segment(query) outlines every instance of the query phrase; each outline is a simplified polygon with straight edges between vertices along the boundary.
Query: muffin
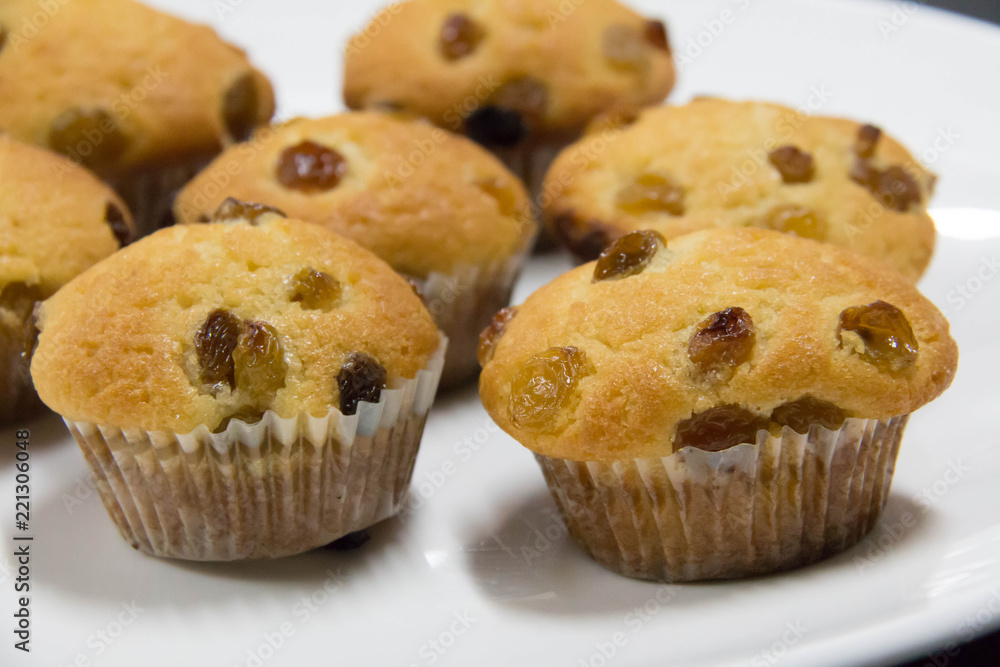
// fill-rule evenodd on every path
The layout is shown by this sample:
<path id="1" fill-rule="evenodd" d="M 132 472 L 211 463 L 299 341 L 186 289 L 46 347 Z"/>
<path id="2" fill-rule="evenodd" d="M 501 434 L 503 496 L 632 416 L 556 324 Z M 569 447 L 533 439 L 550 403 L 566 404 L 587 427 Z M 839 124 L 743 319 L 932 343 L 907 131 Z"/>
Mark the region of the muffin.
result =
<path id="1" fill-rule="evenodd" d="M 30 416 L 41 407 L 31 383 L 29 365 L 37 335 L 33 314 L 35 304 L 51 295 L 74 277 L 130 241 L 133 234 L 132 218 L 123 202 L 114 192 L 86 170 L 55 154 L 0 135 L 0 247 L 0 422 L 5 423 Z"/>
<path id="2" fill-rule="evenodd" d="M 930 261 L 935 241 L 935 227 L 925 208 L 936 180 L 901 145 L 874 126 L 836 118 L 804 116 L 800 111 L 773 104 L 702 98 L 683 106 L 649 109 L 636 122 L 611 138 L 604 133 L 588 136 L 559 156 L 548 175 L 542 198 L 547 226 L 580 260 L 591 261 L 617 237 L 637 229 L 654 229 L 668 239 L 697 230 L 718 227 L 762 227 L 839 245 L 886 262 L 916 282 Z"/>
<path id="3" fill-rule="evenodd" d="M 351 109 L 388 108 L 420 115 L 449 130 L 464 133 L 500 156 L 536 194 L 552 157 L 599 117 L 629 117 L 645 106 L 661 102 L 674 86 L 675 74 L 665 23 L 647 19 L 614 0 L 590 0 L 586 3 L 555 0 L 490 0 L 471 4 L 449 0 L 408 0 L 388 7 L 350 41 L 345 58 L 344 100 Z"/>
<path id="4" fill-rule="evenodd" d="M 228 197 L 271 205 L 298 219 L 320 224 L 365 246 L 418 286 L 433 316 L 450 341 L 442 386 L 453 386 L 477 373 L 478 335 L 497 311 L 509 303 L 510 293 L 536 231 L 524 187 L 494 157 L 466 139 L 452 135 L 425 122 L 405 120 L 378 113 L 353 113 L 318 119 L 299 119 L 257 132 L 250 142 L 229 148 L 178 195 L 174 214 L 181 223 L 204 221 Z"/>
<path id="5" fill-rule="evenodd" d="M 269 121 L 274 111 L 273 90 L 265 77 L 251 66 L 243 52 L 221 40 L 210 28 L 189 23 L 130 0 L 78 0 L 60 2 L 57 11 L 45 15 L 36 0 L 4 0 L 0 5 L 0 130 L 17 139 L 52 149 L 89 168 L 114 187 L 127 202 L 143 234 L 170 223 L 172 195 L 228 143 L 246 139 L 255 126 Z"/>
<path id="6" fill-rule="evenodd" d="M 446 345 L 425 308 L 407 283 L 366 250 L 315 225 L 287 219 L 258 207 L 229 211 L 227 221 L 197 226 L 177 226 L 156 232 L 78 276 L 39 307 L 40 340 L 30 369 L 41 399 L 63 417 L 93 472 L 102 500 L 124 539 L 136 549 L 159 556 L 195 560 L 229 560 L 286 556 L 315 548 L 392 516 L 398 510 L 409 483 L 426 416 L 437 385 Z"/>
<path id="7" fill-rule="evenodd" d="M 873 528 L 887 498 L 903 429 L 911 412 L 937 397 L 952 383 L 958 354 L 945 318 L 907 279 L 882 264 L 833 246 L 768 230 L 720 229 L 698 232 L 666 242 L 656 231 L 642 230 L 622 236 L 595 262 L 578 267 L 537 291 L 519 309 L 504 311 L 484 334 L 480 391 L 485 408 L 503 430 L 534 452 L 571 535 L 594 559 L 613 571 L 644 579 L 679 581 L 742 577 L 800 566 L 851 547 Z"/>

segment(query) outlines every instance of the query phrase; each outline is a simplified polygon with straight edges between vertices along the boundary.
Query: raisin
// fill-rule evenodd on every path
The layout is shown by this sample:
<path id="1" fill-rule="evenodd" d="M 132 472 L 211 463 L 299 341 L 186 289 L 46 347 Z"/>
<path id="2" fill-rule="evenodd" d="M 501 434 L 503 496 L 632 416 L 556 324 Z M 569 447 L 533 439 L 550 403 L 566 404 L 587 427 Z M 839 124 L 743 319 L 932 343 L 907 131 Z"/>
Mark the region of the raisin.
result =
<path id="1" fill-rule="evenodd" d="M 342 291 L 341 284 L 334 278 L 328 274 L 311 268 L 304 268 L 290 279 L 290 300 L 294 303 L 300 303 L 304 309 L 329 311 L 335 307 L 340 299 Z"/>
<path id="2" fill-rule="evenodd" d="M 766 228 L 796 235 L 800 237 L 816 240 L 825 240 L 827 233 L 827 226 L 825 221 L 817 212 L 805 207 L 793 204 L 776 206 L 768 214 L 764 222 Z"/>
<path id="3" fill-rule="evenodd" d="M 867 124 L 860 127 L 858 131 L 854 147 L 854 151 L 858 158 L 869 159 L 874 156 L 878 143 L 882 135 L 881 129 L 873 125 Z"/>
<path id="4" fill-rule="evenodd" d="M 710 452 L 719 452 L 741 444 L 756 442 L 758 432 L 769 428 L 769 420 L 736 405 L 721 405 L 696 414 L 690 418 L 681 422 L 677 425 L 674 441 L 674 452 L 686 447 L 692 447 Z"/>
<path id="5" fill-rule="evenodd" d="M 671 51 L 667 29 L 663 21 L 659 20 L 649 20 L 645 25 L 644 34 L 646 41 L 656 48 L 668 53 Z"/>
<path id="6" fill-rule="evenodd" d="M 511 422 L 518 428 L 535 428 L 545 430 L 551 427 L 553 419 L 558 411 L 564 407 L 585 371 L 586 357 L 583 351 L 573 347 L 554 347 L 532 357 L 512 380 L 508 411 Z"/>
<path id="7" fill-rule="evenodd" d="M 455 61 L 470 55 L 477 49 L 485 35 L 483 28 L 476 22 L 465 14 L 455 13 L 448 16 L 442 28 L 440 38 L 440 51 L 447 61 Z"/>
<path id="8" fill-rule="evenodd" d="M 479 339 L 478 356 L 480 366 L 484 366 L 493 358 L 496 347 L 504 334 L 509 323 L 516 314 L 518 310 L 516 306 L 512 306 L 504 308 L 497 312 L 489 326 L 481 332 Z"/>
<path id="9" fill-rule="evenodd" d="M 855 332 L 863 340 L 865 351 L 860 355 L 863 359 L 883 371 L 900 371 L 910 367 L 916 362 L 918 354 L 918 344 L 907 318 L 898 308 L 884 301 L 880 300 L 867 305 L 848 308 L 841 313 L 837 332 L 838 338 L 843 346 L 843 331 Z"/>
<path id="10" fill-rule="evenodd" d="M 587 262 L 598 259 L 600 255 L 611 243 L 614 237 L 613 232 L 599 222 L 592 222 L 580 224 L 573 213 L 565 213 L 554 216 L 553 229 L 556 235 L 573 254 L 583 262 Z"/>
<path id="11" fill-rule="evenodd" d="M 132 230 L 127 221 L 123 212 L 117 205 L 112 202 L 107 202 L 105 212 L 105 220 L 111 229 L 121 248 L 131 243 L 135 239 Z"/>
<path id="12" fill-rule="evenodd" d="M 97 170 L 110 167 L 126 148 L 127 141 L 114 117 L 107 111 L 101 108 L 84 109 L 74 108 L 63 112 L 53 120 L 48 137 L 48 144 L 54 150 L 80 163 Z"/>
<path id="13" fill-rule="evenodd" d="M 216 210 L 212 216 L 212 222 L 245 220 L 253 225 L 259 222 L 261 218 L 267 215 L 274 215 L 285 217 L 284 213 L 279 209 L 263 204 L 248 202 L 244 202 L 229 196 Z"/>
<path id="14" fill-rule="evenodd" d="M 585 134 L 589 135 L 609 131 L 619 131 L 635 123 L 638 119 L 638 113 L 633 111 L 610 110 L 602 112 L 591 119 L 585 130 Z"/>
<path id="15" fill-rule="evenodd" d="M 690 339 L 688 351 L 691 361 L 703 372 L 716 371 L 736 367 L 746 362 L 751 358 L 756 340 L 755 326 L 750 315 L 743 308 L 733 307 L 713 314 L 699 324 L 698 329 Z"/>
<path id="16" fill-rule="evenodd" d="M 605 58 L 613 67 L 636 71 L 640 71 L 649 65 L 649 57 L 644 37 L 630 25 L 619 24 L 608 26 L 603 32 L 603 54 Z"/>
<path id="17" fill-rule="evenodd" d="M 256 77 L 253 72 L 247 72 L 235 79 L 223 96 L 222 111 L 225 127 L 229 137 L 235 141 L 244 141 L 248 139 L 259 122 L 260 111 L 259 104 L 259 94 Z"/>
<path id="18" fill-rule="evenodd" d="M 619 238 L 601 254 L 595 267 L 593 282 L 622 279 L 642 273 L 657 253 L 666 246 L 666 241 L 660 233 L 652 230 L 642 230 L 629 233 Z"/>
<path id="19" fill-rule="evenodd" d="M 517 194 L 513 188 L 508 186 L 501 178 L 492 178 L 479 181 L 476 184 L 481 190 L 496 201 L 500 214 L 507 217 L 512 217 L 517 213 L 518 201 Z"/>
<path id="20" fill-rule="evenodd" d="M 642 173 L 632 183 L 620 190 L 616 198 L 616 205 L 623 211 L 632 215 L 641 215 L 649 213 L 668 213 L 675 216 L 683 215 L 685 211 L 684 203 L 685 191 L 680 185 L 668 177 L 654 173 Z"/>
<path id="21" fill-rule="evenodd" d="M 780 173 L 784 183 L 789 184 L 806 183 L 812 180 L 815 173 L 815 163 L 811 154 L 803 151 L 795 146 L 789 145 L 777 148 L 769 154 L 769 161 Z"/>
<path id="22" fill-rule="evenodd" d="M 275 329 L 267 323 L 247 320 L 243 324 L 237 346 L 233 351 L 232 356 L 235 372 L 236 388 L 246 392 L 256 399 L 263 399 L 271 396 L 285 385 L 285 376 L 288 369 L 279 337 Z"/>
<path id="23" fill-rule="evenodd" d="M 919 186 L 915 180 L 903 166 L 892 166 L 878 172 L 878 179 L 874 187 L 873 193 L 886 207 L 899 212 L 906 212 L 912 204 L 917 204 L 921 202 L 922 195 Z"/>
<path id="24" fill-rule="evenodd" d="M 285 187 L 309 193 L 329 190 L 338 186 L 347 170 L 347 161 L 338 151 L 308 140 L 285 149 L 279 157 L 276 172 L 276 178 Z"/>
<path id="25" fill-rule="evenodd" d="M 200 369 L 201 382 L 215 386 L 225 383 L 231 388 L 235 388 L 235 380 L 233 354 L 238 342 L 241 325 L 240 319 L 230 311 L 222 309 L 211 312 L 195 336 L 195 348 Z"/>
<path id="26" fill-rule="evenodd" d="M 387 371 L 375 358 L 368 354 L 361 352 L 355 352 L 348 355 L 338 375 L 337 379 L 340 397 L 340 409 L 343 415 L 356 415 L 358 405 L 361 401 L 375 403 L 379 401 L 387 380 Z"/>
<path id="27" fill-rule="evenodd" d="M 772 411 L 771 420 L 779 425 L 786 426 L 801 434 L 807 434 L 812 424 L 818 424 L 830 430 L 839 430 L 848 417 L 848 413 L 832 403 L 807 395 L 799 399 L 782 404 Z"/>

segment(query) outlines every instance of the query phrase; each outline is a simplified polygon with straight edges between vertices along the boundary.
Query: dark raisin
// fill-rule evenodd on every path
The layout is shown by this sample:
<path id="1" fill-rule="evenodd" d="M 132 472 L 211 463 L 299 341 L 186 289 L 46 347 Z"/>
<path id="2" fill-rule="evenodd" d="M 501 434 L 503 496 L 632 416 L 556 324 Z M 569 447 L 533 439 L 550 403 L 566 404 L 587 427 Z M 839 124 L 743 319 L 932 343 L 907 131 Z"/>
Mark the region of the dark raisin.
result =
<path id="1" fill-rule="evenodd" d="M 688 351 L 691 361 L 703 372 L 716 371 L 736 367 L 747 362 L 751 358 L 756 340 L 755 326 L 750 315 L 743 308 L 733 307 L 713 314 L 699 324 L 698 329 L 690 339 Z"/>
<path id="2" fill-rule="evenodd" d="M 195 336 L 195 348 L 200 369 L 201 382 L 214 386 L 226 383 L 231 388 L 235 387 L 235 380 L 233 354 L 238 342 L 241 325 L 240 319 L 228 310 L 218 309 L 211 312 Z"/>
<path id="3" fill-rule="evenodd" d="M 656 48 L 665 51 L 669 53 L 671 51 L 667 29 L 665 23 L 660 20 L 651 20 L 646 22 L 645 29 L 645 35 L 646 41 Z"/>
<path id="4" fill-rule="evenodd" d="M 808 395 L 794 401 L 787 402 L 774 409 L 771 416 L 771 420 L 779 425 L 786 426 L 801 434 L 807 434 L 812 424 L 818 424 L 830 430 L 836 430 L 842 427 L 849 414 L 832 403 Z"/>
<path id="5" fill-rule="evenodd" d="M 642 230 L 629 233 L 619 238 L 602 253 L 596 264 L 593 278 L 594 282 L 619 279 L 637 275 L 643 272 L 657 253 L 666 246 L 666 241 L 660 233 L 652 230 Z"/>
<path id="6" fill-rule="evenodd" d="M 579 223 L 571 212 L 555 216 L 553 223 L 554 232 L 567 248 L 582 262 L 587 262 L 598 259 L 600 255 L 611 243 L 614 237 L 611 231 L 599 223 Z"/>
<path id="7" fill-rule="evenodd" d="M 882 370 L 896 372 L 911 367 L 917 360 L 919 347 L 918 342 L 906 317 L 898 308 L 884 301 L 880 300 L 867 305 L 848 308 L 841 312 L 837 334 L 842 346 L 844 341 L 843 331 L 849 331 L 858 335 L 864 345 L 864 351 L 860 353 L 862 358 Z"/>
<path id="8" fill-rule="evenodd" d="M 277 180 L 286 187 L 304 192 L 316 192 L 328 190 L 338 186 L 347 170 L 347 161 L 339 152 L 312 141 L 304 141 L 296 145 L 286 148 L 279 157 L 276 172 Z"/>
<path id="9" fill-rule="evenodd" d="M 769 154 L 769 161 L 781 174 L 783 182 L 789 184 L 805 183 L 811 181 L 815 173 L 815 164 L 812 155 L 795 146 L 789 145 L 777 148 Z"/>
<path id="10" fill-rule="evenodd" d="M 455 13 L 447 17 L 441 31 L 439 47 L 443 56 L 450 61 L 455 61 L 470 55 L 477 49 L 485 34 L 484 29 L 476 22 L 465 14 Z"/>
<path id="11" fill-rule="evenodd" d="M 342 288 L 339 282 L 327 273 L 310 268 L 304 268 L 290 279 L 290 300 L 295 303 L 300 303 L 304 309 L 329 311 L 337 305 L 341 296 Z"/>
<path id="12" fill-rule="evenodd" d="M 338 375 L 338 385 L 340 397 L 340 412 L 345 415 L 351 415 L 356 414 L 359 402 L 377 403 L 380 399 L 382 391 L 386 386 L 387 378 L 387 371 L 376 359 L 367 353 L 355 352 L 348 355 Z"/>
<path id="13" fill-rule="evenodd" d="M 905 168 L 900 166 L 892 166 L 878 172 L 878 179 L 874 188 L 874 194 L 886 207 L 899 212 L 906 212 L 914 204 L 920 203 L 922 198 L 919 186 L 915 180 Z"/>
<path id="14" fill-rule="evenodd" d="M 711 452 L 722 451 L 741 444 L 756 442 L 758 432 L 769 428 L 769 420 L 738 406 L 732 405 L 723 405 L 695 414 L 690 418 L 679 423 L 674 438 L 674 452 L 688 446 Z"/>
<path id="15" fill-rule="evenodd" d="M 516 314 L 518 310 L 516 306 L 510 306 L 502 309 L 496 313 L 490 325 L 482 331 L 479 338 L 478 359 L 481 366 L 485 366 L 493 358 L 496 347 L 506 330 L 509 323 Z"/>
<path id="16" fill-rule="evenodd" d="M 531 357 L 512 380 L 508 412 L 511 422 L 518 428 L 535 428 L 544 430 L 552 426 L 552 421 L 558 411 L 564 407 L 585 371 L 586 365 L 586 356 L 583 351 L 573 347 L 555 347 Z"/>
<path id="17" fill-rule="evenodd" d="M 53 150 L 69 157 L 73 160 L 99 171 L 113 166 L 114 162 L 126 148 L 127 141 L 114 117 L 107 111 L 101 108 L 74 108 L 63 112 L 53 120 L 48 137 L 48 144 Z"/>
<path id="18" fill-rule="evenodd" d="M 328 544 L 325 548 L 341 552 L 355 550 L 366 544 L 370 539 L 369 531 L 366 529 L 348 534 Z"/>
<path id="19" fill-rule="evenodd" d="M 623 69 L 641 71 L 649 65 L 649 54 L 644 35 L 631 26 L 622 24 L 608 26 L 603 32 L 603 54 L 605 58 L 612 66 Z"/>
<path id="20" fill-rule="evenodd" d="M 271 396 L 285 385 L 285 377 L 288 369 L 279 337 L 275 329 L 267 323 L 256 321 L 247 321 L 243 323 L 237 345 L 232 354 L 235 371 L 236 388 L 249 394 L 255 399 L 263 400 Z"/>
<path id="21" fill-rule="evenodd" d="M 285 217 L 284 213 L 279 209 L 263 204 L 241 201 L 230 196 L 217 208 L 212 217 L 213 222 L 245 220 L 251 224 L 256 224 L 263 217 L 270 215 Z"/>
<path id="22" fill-rule="evenodd" d="M 134 239 L 133 232 L 126 219 L 124 214 L 120 208 L 112 202 L 106 203 L 105 218 L 106 221 L 118 241 L 120 247 L 128 246 Z"/>
<path id="23" fill-rule="evenodd" d="M 226 130 L 231 139 L 235 141 L 244 141 L 248 139 L 260 121 L 259 94 L 256 77 L 252 71 L 241 75 L 233 82 L 224 94 L 222 106 L 222 112 Z"/>
<path id="24" fill-rule="evenodd" d="M 858 158 L 869 159 L 874 156 L 878 143 L 882 135 L 881 129 L 873 125 L 867 124 L 859 128 L 854 147 L 854 151 Z"/>
<path id="25" fill-rule="evenodd" d="M 643 173 L 634 179 L 631 183 L 620 190 L 616 198 L 616 205 L 623 211 L 632 215 L 643 215 L 649 213 L 666 213 L 676 216 L 684 215 L 685 209 L 684 205 L 685 191 L 683 187 L 672 179 L 661 174 L 651 173 Z"/>

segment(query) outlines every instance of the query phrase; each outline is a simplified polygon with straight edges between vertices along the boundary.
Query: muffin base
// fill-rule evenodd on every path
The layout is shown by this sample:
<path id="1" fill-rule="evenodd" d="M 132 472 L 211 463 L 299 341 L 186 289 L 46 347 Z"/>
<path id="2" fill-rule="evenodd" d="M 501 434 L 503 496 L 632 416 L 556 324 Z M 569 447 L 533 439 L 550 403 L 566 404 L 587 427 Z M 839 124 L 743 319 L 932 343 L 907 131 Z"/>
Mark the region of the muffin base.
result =
<path id="1" fill-rule="evenodd" d="M 848 420 L 840 430 L 830 431 L 815 424 L 806 436 L 785 428 L 779 437 L 760 431 L 757 444 L 744 444 L 718 453 L 686 448 L 666 458 L 611 462 L 581 462 L 536 456 L 560 512 L 574 540 L 595 560 L 610 570 L 630 577 L 669 582 L 680 582 L 752 576 L 799 567 L 850 548 L 874 528 L 887 500 L 901 438 L 909 415 L 883 420 Z"/>
<path id="2" fill-rule="evenodd" d="M 401 509 L 410 481 L 427 414 L 437 388 L 447 343 L 442 339 L 442 347 L 425 369 L 393 390 L 384 390 L 379 403 L 360 403 L 357 415 L 345 416 L 334 408 L 321 418 L 304 414 L 287 420 L 270 411 L 255 425 L 232 421 L 223 433 L 214 434 L 203 426 L 188 434 L 123 429 L 65 420 L 92 470 L 101 500 L 124 540 L 136 549 L 156 556 L 201 561 L 226 561 L 287 556 L 310 550 L 389 518 Z"/>

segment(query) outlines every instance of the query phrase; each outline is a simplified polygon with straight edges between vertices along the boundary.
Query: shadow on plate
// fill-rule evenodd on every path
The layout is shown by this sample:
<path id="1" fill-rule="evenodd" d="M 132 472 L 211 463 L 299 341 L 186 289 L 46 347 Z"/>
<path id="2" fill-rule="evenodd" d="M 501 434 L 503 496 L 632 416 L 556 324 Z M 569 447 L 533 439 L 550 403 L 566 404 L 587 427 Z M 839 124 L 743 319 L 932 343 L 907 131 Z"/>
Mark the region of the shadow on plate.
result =
<path id="1" fill-rule="evenodd" d="M 18 431 L 25 429 L 30 430 L 29 441 L 29 452 L 50 448 L 54 443 L 65 442 L 70 443 L 72 440 L 64 423 L 59 416 L 47 409 L 24 420 L 17 420 L 13 423 L 0 429 L 0 442 L 10 446 L 0 447 L 0 467 L 5 468 L 14 464 L 16 451 L 14 444 L 18 439 L 16 435 Z"/>
<path id="2" fill-rule="evenodd" d="M 664 584 L 627 578 L 608 571 L 587 556 L 571 539 L 548 493 L 539 492 L 526 499 L 510 513 L 496 530 L 478 532 L 475 540 L 465 545 L 468 568 L 484 595 L 496 603 L 542 614 L 559 614 L 569 616 L 599 615 L 608 612 L 628 612 L 661 607 L 666 604 L 683 606 L 686 612 L 698 604 L 718 604 L 731 595 L 746 594 L 748 587 L 763 585 L 773 587 L 777 579 L 785 579 L 789 585 L 800 586 L 806 579 L 843 577 L 845 573 L 855 575 L 885 560 L 893 551 L 919 539 L 933 519 L 934 514 L 903 495 L 891 495 L 877 527 L 856 546 L 841 554 L 814 564 L 782 573 L 731 581 L 715 581 L 679 584 Z"/>

